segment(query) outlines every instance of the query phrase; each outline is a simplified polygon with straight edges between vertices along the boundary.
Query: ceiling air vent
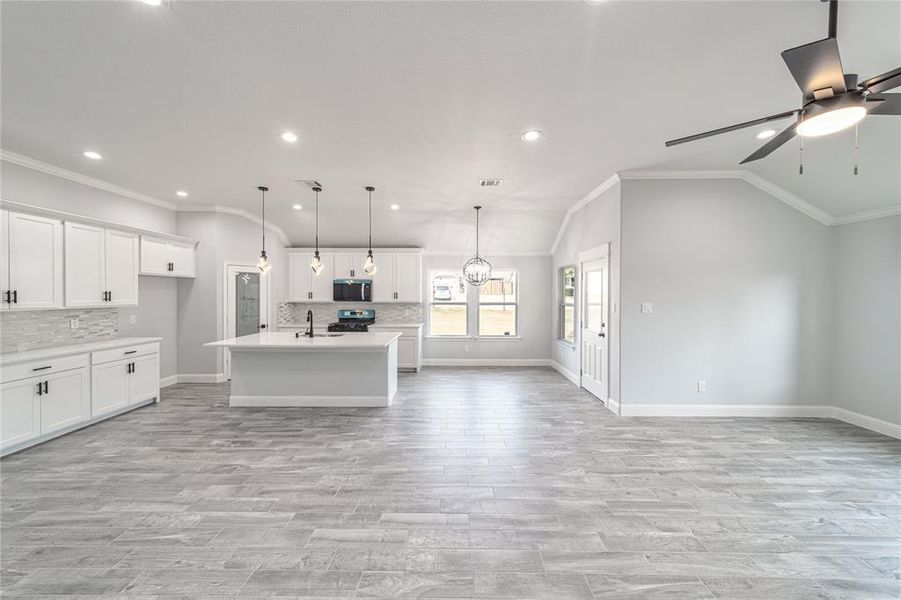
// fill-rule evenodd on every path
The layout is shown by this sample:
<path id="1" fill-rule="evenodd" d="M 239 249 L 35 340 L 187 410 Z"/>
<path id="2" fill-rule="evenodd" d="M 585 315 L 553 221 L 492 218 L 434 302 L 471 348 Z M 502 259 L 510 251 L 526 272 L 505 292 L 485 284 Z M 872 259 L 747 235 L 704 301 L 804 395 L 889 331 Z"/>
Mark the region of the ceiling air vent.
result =
<path id="1" fill-rule="evenodd" d="M 502 183 L 503 179 L 480 179 L 480 187 L 498 187 Z"/>
<path id="2" fill-rule="evenodd" d="M 300 179 L 294 181 L 297 183 L 302 184 L 307 186 L 311 188 L 320 187 L 318 188 L 323 188 L 322 184 L 316 180 L 312 179 Z"/>

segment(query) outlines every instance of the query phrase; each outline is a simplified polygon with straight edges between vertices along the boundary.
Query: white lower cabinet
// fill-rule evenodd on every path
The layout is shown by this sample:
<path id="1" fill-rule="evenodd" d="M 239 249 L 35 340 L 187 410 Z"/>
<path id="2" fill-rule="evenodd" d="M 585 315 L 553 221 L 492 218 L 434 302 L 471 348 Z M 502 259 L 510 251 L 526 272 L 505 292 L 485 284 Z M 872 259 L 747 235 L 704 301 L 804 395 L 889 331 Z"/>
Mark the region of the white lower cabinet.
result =
<path id="1" fill-rule="evenodd" d="M 375 332 L 398 332 L 402 335 L 398 340 L 398 369 L 419 371 L 422 366 L 422 325 L 408 325 L 394 326 L 370 325 L 369 330 Z"/>
<path id="2" fill-rule="evenodd" d="M 0 372 L 0 455 L 16 451 L 129 409 L 159 396 L 159 343 L 143 343 L 130 346 L 123 346 L 47 359 L 5 364 Z"/>

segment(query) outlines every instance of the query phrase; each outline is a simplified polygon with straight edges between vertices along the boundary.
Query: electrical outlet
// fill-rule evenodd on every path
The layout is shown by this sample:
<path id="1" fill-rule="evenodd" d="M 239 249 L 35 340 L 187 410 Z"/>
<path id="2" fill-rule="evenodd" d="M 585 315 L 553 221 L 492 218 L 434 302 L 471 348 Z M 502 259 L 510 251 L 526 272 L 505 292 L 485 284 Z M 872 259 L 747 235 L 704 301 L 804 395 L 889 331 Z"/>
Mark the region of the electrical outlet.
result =
<path id="1" fill-rule="evenodd" d="M 464 344 L 463 348 L 463 352 L 466 353 L 468 353 L 470 348 L 468 344 Z"/>
<path id="2" fill-rule="evenodd" d="M 705 380 L 698 380 L 697 385 L 697 391 L 700 392 L 706 392 L 707 388 L 707 384 Z"/>
<path id="3" fill-rule="evenodd" d="M 80 323 L 78 318 L 73 318 L 69 320 L 69 323 L 70 329 L 76 329 L 80 327 Z"/>
<path id="4" fill-rule="evenodd" d="M 648 302 L 644 302 L 642 303 L 641 304 L 641 313 L 646 314 L 652 314 L 654 311 L 654 307 L 653 303 Z"/>
<path id="5" fill-rule="evenodd" d="M 136 315 L 132 314 L 133 315 L 129 315 L 129 324 L 131 325 L 135 325 L 136 323 Z"/>
<path id="6" fill-rule="evenodd" d="M 612 311 L 613 313 L 617 313 L 617 304 L 618 303 L 614 302 L 612 304 Z"/>

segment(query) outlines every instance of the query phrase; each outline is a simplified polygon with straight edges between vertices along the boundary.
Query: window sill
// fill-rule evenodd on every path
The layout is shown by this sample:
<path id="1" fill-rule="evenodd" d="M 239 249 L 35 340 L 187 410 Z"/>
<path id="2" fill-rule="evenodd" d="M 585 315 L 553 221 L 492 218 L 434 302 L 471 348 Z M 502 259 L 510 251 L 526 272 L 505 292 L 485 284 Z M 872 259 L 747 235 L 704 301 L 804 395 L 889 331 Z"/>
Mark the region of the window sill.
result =
<path id="1" fill-rule="evenodd" d="M 561 340 L 558 339 L 554 341 L 557 345 L 565 349 L 572 351 L 574 351 L 576 347 L 575 343 L 571 343 Z"/>
<path id="2" fill-rule="evenodd" d="M 466 335 L 427 335 L 424 339 L 432 341 L 470 341 L 474 339 L 470 336 Z"/>
<path id="3" fill-rule="evenodd" d="M 510 340 L 521 341 L 523 337 L 519 336 L 479 336 L 474 338 L 474 340 L 479 341 L 501 341 Z"/>

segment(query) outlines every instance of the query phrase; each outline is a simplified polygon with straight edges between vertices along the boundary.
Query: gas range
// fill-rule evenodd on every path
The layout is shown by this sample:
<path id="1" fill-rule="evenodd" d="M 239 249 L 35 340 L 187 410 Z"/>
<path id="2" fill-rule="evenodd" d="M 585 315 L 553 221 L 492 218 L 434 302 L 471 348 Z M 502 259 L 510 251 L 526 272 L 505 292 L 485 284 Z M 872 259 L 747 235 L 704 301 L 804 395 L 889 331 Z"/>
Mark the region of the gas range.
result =
<path id="1" fill-rule="evenodd" d="M 375 309 L 355 309 L 351 310 L 345 309 L 338 310 L 338 321 L 329 324 L 327 328 L 328 332 L 368 332 L 368 326 L 375 323 Z"/>

